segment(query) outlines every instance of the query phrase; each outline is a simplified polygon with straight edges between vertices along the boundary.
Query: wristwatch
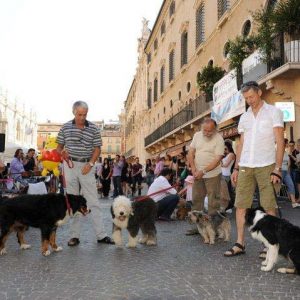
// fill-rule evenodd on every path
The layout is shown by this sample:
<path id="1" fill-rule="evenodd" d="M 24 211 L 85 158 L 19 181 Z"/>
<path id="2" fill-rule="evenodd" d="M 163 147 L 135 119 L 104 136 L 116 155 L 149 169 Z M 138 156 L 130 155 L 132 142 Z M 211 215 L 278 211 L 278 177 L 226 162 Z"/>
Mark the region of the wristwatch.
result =
<path id="1" fill-rule="evenodd" d="M 275 167 L 275 170 L 281 172 L 282 170 L 282 168 L 280 167 Z"/>
<path id="2" fill-rule="evenodd" d="M 92 168 L 94 165 L 94 163 L 93 162 L 89 162 L 89 164 Z"/>

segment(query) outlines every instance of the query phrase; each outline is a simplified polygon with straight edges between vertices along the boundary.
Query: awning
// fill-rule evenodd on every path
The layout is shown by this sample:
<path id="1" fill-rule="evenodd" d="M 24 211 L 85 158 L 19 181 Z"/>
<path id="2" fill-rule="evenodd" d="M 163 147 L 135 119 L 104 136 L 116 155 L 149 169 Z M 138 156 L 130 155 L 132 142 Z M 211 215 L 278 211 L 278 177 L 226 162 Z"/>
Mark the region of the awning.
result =
<path id="1" fill-rule="evenodd" d="M 190 145 L 191 141 L 187 141 L 187 142 L 182 143 L 172 147 L 168 149 L 167 154 L 173 157 L 178 155 L 182 152 L 186 151 L 188 146 Z M 184 148 L 185 146 L 185 150 Z"/>

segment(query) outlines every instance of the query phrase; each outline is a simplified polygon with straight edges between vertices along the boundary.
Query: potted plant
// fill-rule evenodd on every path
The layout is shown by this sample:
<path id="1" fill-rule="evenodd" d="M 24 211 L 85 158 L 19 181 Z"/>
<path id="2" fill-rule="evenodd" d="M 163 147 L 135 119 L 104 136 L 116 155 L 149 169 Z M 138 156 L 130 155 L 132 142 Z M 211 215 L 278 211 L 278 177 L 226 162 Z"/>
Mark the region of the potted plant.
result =
<path id="1" fill-rule="evenodd" d="M 273 10 L 273 6 L 269 6 L 265 9 L 258 10 L 252 13 L 253 18 L 257 26 L 257 33 L 255 36 L 257 47 L 259 48 L 262 55 L 263 61 L 266 63 L 270 63 L 271 61 L 272 54 L 275 49 L 274 40 L 275 31 L 274 29 L 274 25 L 271 20 L 272 18 Z"/>
<path id="2" fill-rule="evenodd" d="M 272 21 L 274 25 L 274 31 L 279 34 L 283 32 L 284 34 L 284 46 L 285 60 L 288 62 L 300 62 L 300 0 L 287 0 L 278 2 L 274 9 L 272 16 Z"/>
<path id="3" fill-rule="evenodd" d="M 278 1 L 275 5 L 269 6 L 265 9 L 258 10 L 252 14 L 257 24 L 257 33 L 256 37 L 258 46 L 262 51 L 265 62 L 276 65 L 278 60 L 282 61 L 282 57 L 280 54 L 280 44 L 284 43 L 284 47 L 285 61 L 291 62 L 292 61 L 299 61 L 300 43 L 300 0 L 286 0 L 284 1 Z"/>
<path id="4" fill-rule="evenodd" d="M 242 63 L 249 55 L 253 53 L 256 48 L 256 41 L 255 37 L 251 36 L 247 37 L 243 36 L 238 36 L 233 40 L 229 40 L 228 56 L 229 64 L 230 69 L 236 69 L 237 73 L 237 82 L 238 86 L 242 83 L 243 79 L 242 70 Z"/>
<path id="5" fill-rule="evenodd" d="M 213 92 L 213 88 L 214 84 L 218 81 L 224 76 L 225 72 L 221 67 L 210 65 L 204 67 L 201 72 L 198 72 L 197 77 L 197 85 L 201 91 L 203 91 L 206 97 L 206 102 L 212 101 L 213 99 L 213 95 L 212 97 Z"/>

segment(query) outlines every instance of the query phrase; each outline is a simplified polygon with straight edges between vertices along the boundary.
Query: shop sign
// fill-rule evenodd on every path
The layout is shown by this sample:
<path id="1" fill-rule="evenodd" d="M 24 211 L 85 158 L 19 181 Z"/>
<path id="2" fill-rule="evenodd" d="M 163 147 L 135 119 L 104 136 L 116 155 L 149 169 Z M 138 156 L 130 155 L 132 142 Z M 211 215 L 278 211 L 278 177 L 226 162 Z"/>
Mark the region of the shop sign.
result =
<path id="1" fill-rule="evenodd" d="M 281 110 L 283 112 L 283 116 L 284 122 L 295 122 L 295 107 L 294 102 L 275 102 L 275 106 Z"/>
<path id="2" fill-rule="evenodd" d="M 245 112 L 245 101 L 240 92 L 238 91 L 236 77 L 236 72 L 237 71 L 233 70 L 226 75 L 214 85 L 213 90 L 213 105 L 211 109 L 212 111 L 211 116 L 218 124 L 226 121 Z"/>

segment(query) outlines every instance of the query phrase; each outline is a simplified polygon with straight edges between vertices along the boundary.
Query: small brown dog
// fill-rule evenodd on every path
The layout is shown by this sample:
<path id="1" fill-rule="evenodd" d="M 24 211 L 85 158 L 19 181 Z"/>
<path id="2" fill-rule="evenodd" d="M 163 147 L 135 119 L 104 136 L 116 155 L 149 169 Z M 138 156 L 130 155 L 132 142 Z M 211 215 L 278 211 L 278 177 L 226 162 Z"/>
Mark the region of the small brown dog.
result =
<path id="1" fill-rule="evenodd" d="M 216 236 L 221 239 L 224 239 L 224 241 L 229 241 L 230 237 L 231 228 L 231 224 L 225 213 L 218 212 L 212 215 L 205 214 L 201 211 L 192 210 L 194 211 L 189 212 L 188 215 L 190 223 L 196 224 L 200 235 L 204 238 L 204 243 L 209 244 L 214 244 Z"/>
<path id="2" fill-rule="evenodd" d="M 176 218 L 179 220 L 185 220 L 188 216 L 188 212 L 189 214 L 190 210 L 189 208 L 185 206 L 182 206 L 178 208 L 176 214 Z"/>

